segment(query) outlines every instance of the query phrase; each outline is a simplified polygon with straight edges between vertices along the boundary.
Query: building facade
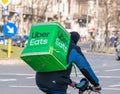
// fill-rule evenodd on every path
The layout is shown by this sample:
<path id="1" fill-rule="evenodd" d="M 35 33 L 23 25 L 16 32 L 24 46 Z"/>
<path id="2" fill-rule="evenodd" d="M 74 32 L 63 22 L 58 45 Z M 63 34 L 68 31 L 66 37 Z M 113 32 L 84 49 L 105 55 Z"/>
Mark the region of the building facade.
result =
<path id="1" fill-rule="evenodd" d="M 99 28 L 98 27 L 96 24 L 100 21 L 100 20 L 102 7 L 100 4 L 100 3 L 105 0 L 11 0 L 11 2 L 8 6 L 7 12 L 0 4 L 0 13 L 3 15 L 0 15 L 0 22 L 2 22 L 4 23 L 8 21 L 12 21 L 16 24 L 19 29 L 19 34 L 29 34 L 29 31 L 32 24 L 37 22 L 48 21 L 54 17 L 54 15 L 57 15 L 59 21 L 64 20 L 68 17 L 69 17 L 72 19 L 82 19 L 82 21 L 85 21 L 86 26 L 89 26 L 88 23 L 90 23 L 90 28 L 91 27 Z M 114 21 L 115 22 L 111 22 L 112 26 L 114 24 L 118 24 L 120 21 L 120 0 L 113 0 L 113 4 L 114 8 L 112 7 L 111 6 L 112 11 L 118 11 L 114 13 L 118 16 L 117 17 Z M 100 1 L 98 5 L 99 5 L 97 8 L 97 2 Z M 99 11 L 99 15 L 98 16 L 98 11 Z M 99 8 L 99 10 L 97 9 Z M 119 25 L 118 26 L 119 28 Z"/>

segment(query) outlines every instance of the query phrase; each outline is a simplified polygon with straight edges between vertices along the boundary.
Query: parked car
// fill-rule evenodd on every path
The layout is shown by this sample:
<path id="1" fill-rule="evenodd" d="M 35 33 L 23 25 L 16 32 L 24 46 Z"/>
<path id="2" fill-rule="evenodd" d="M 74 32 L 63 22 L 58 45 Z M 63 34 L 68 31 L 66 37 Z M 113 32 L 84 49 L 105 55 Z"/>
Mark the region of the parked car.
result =
<path id="1" fill-rule="evenodd" d="M 17 42 L 17 46 L 22 47 L 26 47 L 26 43 L 28 39 L 28 36 L 26 35 L 22 35 L 24 36 L 20 36 L 20 40 Z"/>
<path id="2" fill-rule="evenodd" d="M 116 55 L 116 60 L 120 60 L 120 41 L 118 41 L 115 43 Z"/>
<path id="3" fill-rule="evenodd" d="M 26 46 L 26 41 L 28 40 L 28 36 L 26 35 L 20 36 L 22 35 L 15 35 L 17 36 L 13 36 L 12 39 L 12 44 L 13 46 L 24 47 Z"/>
<path id="4" fill-rule="evenodd" d="M 1 35 L 0 38 L 0 44 L 2 44 L 7 45 L 8 43 L 8 37 L 7 37 L 3 35 Z"/>
<path id="5" fill-rule="evenodd" d="M 12 44 L 13 46 L 17 46 L 18 42 L 19 40 L 20 42 L 20 36 L 18 35 L 16 35 L 12 37 Z"/>
<path id="6" fill-rule="evenodd" d="M 4 36 L 0 36 L 0 44 L 4 44 Z"/>

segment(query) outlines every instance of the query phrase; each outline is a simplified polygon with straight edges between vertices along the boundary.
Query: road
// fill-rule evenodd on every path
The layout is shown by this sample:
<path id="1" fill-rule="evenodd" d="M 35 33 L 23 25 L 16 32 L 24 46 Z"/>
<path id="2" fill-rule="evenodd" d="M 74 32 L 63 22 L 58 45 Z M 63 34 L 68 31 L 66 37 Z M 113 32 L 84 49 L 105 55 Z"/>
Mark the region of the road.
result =
<path id="1" fill-rule="evenodd" d="M 35 73 L 28 65 L 24 64 L 17 64 L 2 65 L 0 62 L 0 88 L 1 94 L 44 94 L 36 87 L 35 80 Z M 89 53 L 85 52 L 85 55 L 87 59 L 90 63 L 90 64 L 100 80 L 100 85 L 101 83 L 102 89 L 101 94 L 119 94 L 120 92 L 120 61 L 116 61 L 114 55 L 104 54 L 93 53 Z M 71 75 L 72 79 L 78 82 L 83 77 L 81 73 L 80 73 L 78 69 L 77 70 L 77 78 L 76 76 L 76 72 L 75 74 L 74 69 L 73 67 L 73 71 Z M 71 87 L 69 87 L 68 90 L 68 94 L 77 94 L 78 90 Z M 85 94 L 87 94 L 86 91 Z M 95 93 L 90 93 L 93 94 Z"/>

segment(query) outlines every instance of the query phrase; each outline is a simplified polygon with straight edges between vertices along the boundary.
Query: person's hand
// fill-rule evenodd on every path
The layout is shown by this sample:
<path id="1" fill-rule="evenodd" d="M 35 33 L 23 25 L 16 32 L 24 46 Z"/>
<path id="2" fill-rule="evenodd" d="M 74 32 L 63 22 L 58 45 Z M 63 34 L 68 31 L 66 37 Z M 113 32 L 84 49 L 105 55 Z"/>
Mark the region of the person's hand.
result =
<path id="1" fill-rule="evenodd" d="M 72 81 L 69 85 L 74 88 L 76 83 L 77 82 Z"/>
<path id="2" fill-rule="evenodd" d="M 95 92 L 100 92 L 101 88 L 100 86 L 95 87 L 94 85 L 92 88 L 92 90 Z"/>

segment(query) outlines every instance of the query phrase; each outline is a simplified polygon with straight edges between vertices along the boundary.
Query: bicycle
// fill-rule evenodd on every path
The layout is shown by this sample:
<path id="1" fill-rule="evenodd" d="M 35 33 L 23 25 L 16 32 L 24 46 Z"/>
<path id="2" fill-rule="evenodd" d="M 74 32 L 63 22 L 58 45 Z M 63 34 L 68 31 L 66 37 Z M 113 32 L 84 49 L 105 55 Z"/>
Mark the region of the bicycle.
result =
<path id="1" fill-rule="evenodd" d="M 92 93 L 90 92 L 93 91 L 93 88 L 90 84 L 89 86 L 89 82 L 86 78 L 82 78 L 84 79 L 81 79 L 81 81 L 75 85 L 75 88 L 79 89 L 79 94 L 82 94 L 86 91 L 88 91 L 88 94 Z M 101 92 L 94 92 L 97 94 L 101 94 Z M 98 90 L 101 90 L 101 88 L 98 88 Z"/>

